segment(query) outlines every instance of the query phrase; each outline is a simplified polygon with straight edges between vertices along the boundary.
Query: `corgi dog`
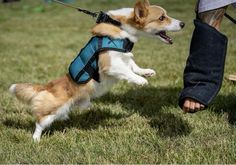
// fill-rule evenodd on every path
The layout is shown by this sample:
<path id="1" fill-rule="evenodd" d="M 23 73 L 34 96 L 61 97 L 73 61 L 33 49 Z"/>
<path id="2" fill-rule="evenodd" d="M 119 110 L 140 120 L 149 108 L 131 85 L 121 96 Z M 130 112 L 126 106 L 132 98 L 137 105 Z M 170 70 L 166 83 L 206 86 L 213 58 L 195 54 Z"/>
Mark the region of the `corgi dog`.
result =
<path id="1" fill-rule="evenodd" d="M 93 79 L 89 80 L 87 83 L 81 84 L 76 83 L 71 77 L 69 73 L 44 85 L 26 83 L 12 84 L 8 90 L 20 100 L 32 106 L 33 113 L 36 118 L 36 127 L 32 137 L 36 141 L 40 141 L 41 135 L 44 129 L 48 127 L 56 120 L 63 120 L 68 119 L 68 114 L 72 106 L 78 106 L 79 109 L 84 109 L 89 107 L 92 99 L 99 97 L 106 93 L 110 88 L 120 80 L 124 80 L 139 85 L 144 85 L 148 84 L 146 77 L 154 76 L 156 74 L 154 70 L 141 68 L 134 62 L 132 53 L 130 52 L 126 53 L 113 50 L 108 50 L 100 53 L 98 57 L 98 72 L 101 80 L 98 82 Z M 108 11 L 107 14 L 113 19 L 120 22 L 122 26 L 117 26 L 107 23 L 100 23 L 95 25 L 92 29 L 92 34 L 95 36 L 108 36 L 117 39 L 128 39 L 133 43 L 137 42 L 139 37 L 143 35 L 153 36 L 168 44 L 172 44 L 172 39 L 166 35 L 166 31 L 179 31 L 184 27 L 184 23 L 168 16 L 166 11 L 162 7 L 154 5 L 150 5 L 148 0 L 140 0 L 135 3 L 134 8 L 123 8 L 121 9 Z"/>

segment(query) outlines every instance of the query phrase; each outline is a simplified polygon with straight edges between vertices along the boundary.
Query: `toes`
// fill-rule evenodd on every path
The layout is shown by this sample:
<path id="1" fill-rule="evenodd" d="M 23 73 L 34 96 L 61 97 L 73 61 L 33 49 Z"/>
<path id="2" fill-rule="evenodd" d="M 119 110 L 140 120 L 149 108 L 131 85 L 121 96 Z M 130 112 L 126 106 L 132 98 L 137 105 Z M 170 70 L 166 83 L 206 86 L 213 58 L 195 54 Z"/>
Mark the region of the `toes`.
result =
<path id="1" fill-rule="evenodd" d="M 133 82 L 138 85 L 143 86 L 148 84 L 148 82 L 145 78 L 141 77 L 137 79 Z"/>
<path id="2" fill-rule="evenodd" d="M 190 102 L 190 109 L 191 113 L 193 111 L 195 111 L 195 103 L 192 99 Z"/>
<path id="3" fill-rule="evenodd" d="M 200 110 L 204 110 L 205 108 L 206 107 L 202 104 L 200 104 Z"/>
<path id="4" fill-rule="evenodd" d="M 189 99 L 185 100 L 183 107 L 183 111 L 186 113 L 189 112 L 190 105 L 190 101 L 188 100 Z"/>
<path id="5" fill-rule="evenodd" d="M 195 110 L 198 111 L 200 110 L 200 103 L 196 102 L 195 105 Z"/>
<path id="6" fill-rule="evenodd" d="M 33 139 L 35 143 L 39 143 L 40 141 L 40 136 L 35 136 L 34 134 Z"/>
<path id="7" fill-rule="evenodd" d="M 151 77 L 156 75 L 156 72 L 154 70 L 150 69 L 145 69 L 143 75 L 143 76 L 147 77 Z"/>
<path id="8" fill-rule="evenodd" d="M 147 77 L 151 77 L 155 75 L 155 73 L 147 73 L 143 76 Z"/>
<path id="9" fill-rule="evenodd" d="M 190 99 L 186 99 L 183 105 L 183 109 L 184 113 L 193 113 L 204 109 L 206 107 L 202 104 L 199 104 L 201 103 L 194 101 L 196 100 Z"/>

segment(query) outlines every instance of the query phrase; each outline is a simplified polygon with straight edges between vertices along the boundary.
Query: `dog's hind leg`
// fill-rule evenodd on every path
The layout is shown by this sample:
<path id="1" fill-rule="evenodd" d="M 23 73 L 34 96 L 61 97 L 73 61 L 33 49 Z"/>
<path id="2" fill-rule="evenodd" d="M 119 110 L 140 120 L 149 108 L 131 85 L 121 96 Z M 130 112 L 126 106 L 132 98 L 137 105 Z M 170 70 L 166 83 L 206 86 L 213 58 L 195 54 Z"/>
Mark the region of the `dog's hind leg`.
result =
<path id="1" fill-rule="evenodd" d="M 44 129 L 48 127 L 56 120 L 65 120 L 69 119 L 68 114 L 70 110 L 72 103 L 73 105 L 73 100 L 70 100 L 59 106 L 58 104 L 54 105 L 48 104 L 47 108 L 46 106 L 46 102 L 40 104 L 44 106 L 38 106 L 34 111 L 35 115 L 37 116 L 37 120 L 35 132 L 34 131 L 33 137 L 34 141 L 40 141 L 40 138 L 42 133 Z M 56 103 L 56 100 L 55 101 Z"/>
<path id="2" fill-rule="evenodd" d="M 49 115 L 47 116 L 46 116 L 38 120 L 37 124 L 36 122 L 36 126 L 33 136 L 33 138 L 35 142 L 39 142 L 42 134 L 43 130 L 51 125 L 56 118 L 56 115 Z"/>

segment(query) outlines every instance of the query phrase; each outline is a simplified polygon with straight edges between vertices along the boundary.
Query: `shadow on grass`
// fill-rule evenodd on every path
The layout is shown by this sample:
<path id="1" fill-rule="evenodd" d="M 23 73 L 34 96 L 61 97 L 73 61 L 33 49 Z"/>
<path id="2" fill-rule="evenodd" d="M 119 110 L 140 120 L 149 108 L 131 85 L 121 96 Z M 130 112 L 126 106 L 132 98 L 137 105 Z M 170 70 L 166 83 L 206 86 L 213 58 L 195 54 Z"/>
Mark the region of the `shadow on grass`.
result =
<path id="1" fill-rule="evenodd" d="M 78 114 L 75 113 L 70 115 L 70 119 L 65 121 L 56 121 L 50 129 L 50 132 L 59 131 L 61 131 L 65 129 L 66 128 L 76 128 L 86 130 L 91 130 L 96 129 L 101 126 L 112 127 L 112 125 L 108 124 L 108 121 L 112 119 L 118 120 L 124 118 L 128 116 L 124 114 L 115 114 L 108 110 L 92 109 L 94 110 L 89 110 L 85 112 Z"/>
<path id="2" fill-rule="evenodd" d="M 214 107 L 216 107 L 212 109 L 212 111 L 218 114 L 227 113 L 228 120 L 229 124 L 236 126 L 236 93 L 231 93 L 227 95 L 218 95 L 215 100 L 214 103 Z"/>
<path id="3" fill-rule="evenodd" d="M 152 87 L 148 87 L 136 88 L 134 87 L 129 90 L 124 94 L 117 94 L 109 93 L 98 100 L 104 103 L 110 103 L 114 104 L 118 102 L 122 105 L 122 107 L 126 109 L 126 111 L 131 112 L 137 112 L 141 115 L 147 117 L 154 117 L 160 113 L 161 113 L 161 109 L 164 107 L 176 107 L 180 89 L 179 88 L 175 88 L 157 87 L 158 88 Z"/>
<path id="4" fill-rule="evenodd" d="M 101 126 L 111 127 L 117 123 L 122 125 L 122 121 L 117 121 L 120 119 L 126 118 L 134 113 L 138 113 L 139 115 L 144 117 L 150 120 L 149 124 L 153 128 L 157 129 L 158 134 L 167 137 L 186 135 L 188 135 L 191 131 L 190 125 L 179 116 L 175 114 L 170 112 L 169 107 L 173 107 L 174 109 L 177 105 L 177 101 L 180 89 L 178 88 L 169 88 L 161 87 L 157 88 L 151 87 L 146 87 L 140 88 L 134 87 L 129 90 L 124 94 L 115 94 L 109 93 L 96 101 L 105 103 L 114 104 L 119 102 L 122 107 L 127 113 L 114 113 L 109 110 L 111 109 L 96 109 L 90 110 L 80 114 L 77 110 L 70 115 L 70 119 L 66 121 L 56 121 L 49 129 L 49 133 L 52 134 L 56 131 L 66 131 L 66 128 L 75 128 L 87 130 L 96 129 Z M 19 129 L 26 129 L 30 131 L 33 131 L 35 123 L 31 121 L 27 122 L 20 120 L 7 119 L 2 123 L 9 127 L 13 127 Z M 109 123 L 109 119 L 113 119 L 118 120 L 111 124 Z"/>
<path id="5" fill-rule="evenodd" d="M 97 100 L 97 102 L 101 102 L 106 104 L 115 104 L 118 102 L 127 113 L 117 113 L 111 112 L 110 108 L 104 109 L 94 109 L 81 113 L 76 110 L 70 115 L 70 119 L 66 121 L 58 121 L 53 124 L 49 129 L 49 133 L 51 134 L 56 131 L 66 131 L 66 128 L 75 128 L 87 130 L 96 129 L 101 126 L 112 127 L 117 124 L 122 124 L 122 119 L 128 117 L 134 113 L 138 113 L 139 115 L 149 119 L 149 123 L 151 127 L 157 129 L 158 134 L 165 137 L 184 136 L 188 135 L 192 129 L 188 123 L 182 119 L 181 115 L 176 114 L 171 112 L 172 106 L 174 110 L 176 110 L 180 88 L 162 87 L 145 87 L 141 88 L 133 87 L 123 94 L 119 94 L 109 93 L 102 97 Z M 212 111 L 218 114 L 227 113 L 228 115 L 228 120 L 230 124 L 236 125 L 236 94 L 230 94 L 228 95 L 218 95 L 213 104 L 211 111 Z M 32 121 L 27 121 L 12 117 L 14 118 L 7 118 L 2 122 L 4 125 L 18 129 L 26 129 L 30 131 L 34 131 L 35 123 Z M 114 119 L 111 124 L 109 119 Z"/>
<path id="6" fill-rule="evenodd" d="M 97 129 L 99 126 L 106 125 L 106 121 L 110 119 L 116 119 L 116 120 L 127 117 L 127 115 L 119 114 L 114 114 L 107 110 L 101 110 L 98 109 L 94 110 L 90 110 L 80 114 L 70 114 L 70 119 L 63 121 L 55 121 L 49 129 L 52 134 L 55 131 L 62 131 L 66 128 L 72 128 L 72 127 L 80 129 L 88 130 L 93 129 Z M 25 129 L 31 131 L 35 130 L 35 122 L 33 121 L 10 118 L 7 118 L 2 122 L 5 126 L 14 128 L 19 129 Z"/>
<path id="7" fill-rule="evenodd" d="M 18 119 L 12 118 L 8 118 L 4 120 L 2 121 L 4 122 L 2 122 L 5 126 L 13 128 L 20 129 L 33 130 L 35 126 L 35 123 L 31 122 L 33 121 Z"/>
<path id="8" fill-rule="evenodd" d="M 186 121 L 182 120 L 182 118 L 178 117 L 173 114 L 169 113 L 163 113 L 161 114 L 155 118 L 151 119 L 150 123 L 149 123 L 152 128 L 156 128 L 158 131 L 159 136 L 168 137 L 185 136 L 189 134 L 190 133 L 192 128 L 190 126 Z"/>
<path id="9" fill-rule="evenodd" d="M 183 136 L 188 135 L 191 131 L 190 125 L 179 116 L 175 114 L 170 112 L 170 110 L 166 111 L 170 107 L 176 109 L 177 105 L 177 101 L 179 94 L 180 88 L 158 87 L 157 88 L 151 87 L 145 87 L 141 88 L 133 88 L 129 90 L 123 95 L 117 95 L 110 93 L 99 99 L 102 102 L 115 103 L 119 101 L 123 108 L 130 113 L 137 113 L 144 117 L 150 119 L 150 123 L 149 123 L 151 127 L 157 129 L 159 135 L 166 137 L 179 136 Z"/>

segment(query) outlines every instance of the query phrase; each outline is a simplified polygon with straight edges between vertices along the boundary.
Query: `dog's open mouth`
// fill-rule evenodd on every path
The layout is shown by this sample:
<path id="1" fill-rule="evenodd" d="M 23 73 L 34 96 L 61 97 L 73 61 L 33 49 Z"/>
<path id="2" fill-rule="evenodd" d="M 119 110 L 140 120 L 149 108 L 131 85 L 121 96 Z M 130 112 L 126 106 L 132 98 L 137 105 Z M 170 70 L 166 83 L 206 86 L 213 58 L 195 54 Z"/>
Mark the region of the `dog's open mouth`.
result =
<path id="1" fill-rule="evenodd" d="M 164 40 L 164 41 L 170 44 L 174 44 L 173 43 L 172 39 L 168 36 L 167 36 L 165 31 L 161 31 L 155 34 L 159 36 Z"/>

